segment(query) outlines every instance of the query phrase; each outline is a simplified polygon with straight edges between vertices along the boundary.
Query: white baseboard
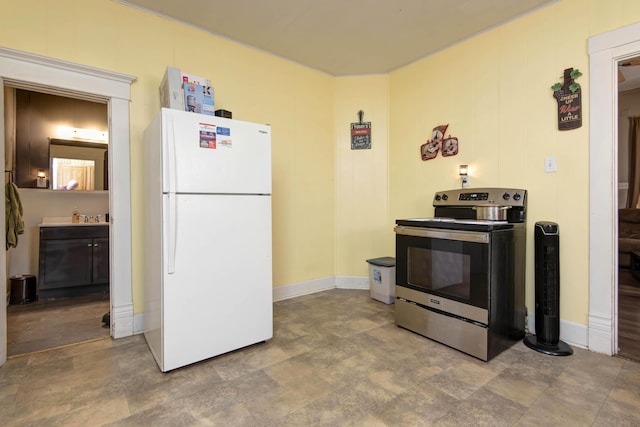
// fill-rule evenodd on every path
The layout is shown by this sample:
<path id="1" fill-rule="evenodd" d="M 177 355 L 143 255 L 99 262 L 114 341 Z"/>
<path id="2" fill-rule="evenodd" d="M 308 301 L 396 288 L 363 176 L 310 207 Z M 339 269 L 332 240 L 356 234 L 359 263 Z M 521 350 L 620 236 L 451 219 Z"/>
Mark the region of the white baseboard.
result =
<path id="1" fill-rule="evenodd" d="M 144 333 L 144 313 L 138 313 L 140 314 L 135 314 L 133 320 L 133 334 L 140 334 Z"/>
<path id="2" fill-rule="evenodd" d="M 580 324 L 566 320 L 561 319 L 560 324 L 560 339 L 568 343 L 581 348 L 588 349 L 589 347 L 589 343 L 588 334 L 589 330 L 587 325 Z"/>
<path id="3" fill-rule="evenodd" d="M 568 344 L 587 349 L 589 348 L 589 341 L 588 337 L 589 331 L 588 326 L 561 319 L 560 322 L 560 339 Z M 531 313 L 528 317 L 528 329 L 531 333 L 535 333 L 535 317 Z"/>
<path id="4" fill-rule="evenodd" d="M 133 304 L 125 304 L 127 305 L 114 306 L 111 313 L 110 312 L 112 327 L 112 335 L 114 339 L 132 336 L 134 328 L 133 323 Z"/>
<path id="5" fill-rule="evenodd" d="M 590 313 L 589 316 L 589 322 L 588 335 L 589 349 L 592 351 L 609 355 L 615 354 L 618 350 L 613 348 L 613 318 L 602 316 Z"/>
<path id="6" fill-rule="evenodd" d="M 368 277 L 352 276 L 335 276 L 301 282 L 275 287 L 273 290 L 273 301 L 279 301 L 323 291 L 337 288 L 342 289 L 354 289 L 369 290 L 369 286 Z"/>
<path id="7" fill-rule="evenodd" d="M 368 277 L 358 276 L 335 276 L 335 287 L 339 289 L 347 289 L 366 290 L 370 290 L 370 285 Z"/>
<path id="8" fill-rule="evenodd" d="M 273 288 L 273 302 L 278 301 L 323 291 L 336 288 L 332 277 L 328 278 L 317 279 L 280 286 Z"/>

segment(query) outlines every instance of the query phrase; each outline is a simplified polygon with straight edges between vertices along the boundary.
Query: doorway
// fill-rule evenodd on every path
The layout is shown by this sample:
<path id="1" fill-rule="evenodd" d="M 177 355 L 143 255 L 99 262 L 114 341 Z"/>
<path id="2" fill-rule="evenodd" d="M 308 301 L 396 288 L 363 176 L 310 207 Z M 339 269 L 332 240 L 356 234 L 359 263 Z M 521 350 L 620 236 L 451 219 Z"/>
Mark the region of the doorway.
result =
<path id="1" fill-rule="evenodd" d="M 618 182 L 619 186 L 618 195 L 618 288 L 617 292 L 618 308 L 618 355 L 640 362 L 640 256 L 640 212 L 637 194 L 640 189 L 640 135 L 637 131 L 640 121 L 640 56 L 618 62 Z"/>
<path id="2" fill-rule="evenodd" d="M 129 113 L 130 89 L 135 77 L 5 48 L 0 49 L 0 110 L 4 110 L 4 97 L 2 89 L 6 85 L 18 85 L 38 91 L 45 90 L 64 95 L 76 97 L 88 96 L 105 100 L 108 104 L 109 122 L 109 134 L 112 142 L 109 171 L 112 188 L 109 198 L 109 210 L 111 218 L 109 230 L 110 240 L 114 242 L 110 249 L 110 281 L 111 285 L 110 302 L 111 322 L 110 335 L 115 338 L 132 335 L 134 330 L 133 307 L 131 281 L 131 237 Z M 6 304 L 0 304 L 0 366 L 7 361 L 7 319 Z M 0 277 L 7 277 L 5 251 L 0 251 Z M 4 147 L 4 121 L 0 119 L 0 146 Z M 4 163 L 4 149 L 0 149 L 0 162 Z M 0 221 L 4 222 L 4 210 L 0 210 Z M 117 168 L 112 164 L 118 164 Z"/>
<path id="3" fill-rule="evenodd" d="M 109 209 L 109 196 L 105 179 L 105 155 L 108 151 L 108 106 L 106 100 L 89 100 L 5 86 L 5 181 L 12 181 L 23 208 L 24 232 L 17 236 L 17 245 L 7 250 L 7 281 L 12 289 L 7 314 L 8 357 L 19 355 L 110 336 L 110 321 L 103 325 L 103 317 L 109 310 L 109 252 L 108 226 L 104 219 Z M 93 220 L 93 225 L 71 226 L 72 207 Z M 38 295 L 21 295 L 20 289 L 27 288 L 26 277 Z M 56 161 L 74 164 L 70 170 L 56 169 Z M 100 235 L 101 239 L 80 238 L 79 231 L 89 236 Z M 59 227 L 42 226 L 45 218 L 47 223 L 60 223 Z M 46 238 L 53 233 L 61 233 L 54 241 Z M 75 166 L 81 162 L 89 163 L 90 167 Z M 43 176 L 41 180 L 36 179 L 37 172 Z M 69 182 L 79 182 L 71 187 Z M 95 223 L 97 217 L 103 223 Z M 86 274 L 95 271 L 101 274 Z"/>
<path id="4" fill-rule="evenodd" d="M 619 327 L 618 310 L 618 229 L 616 225 L 618 217 L 618 146 L 616 142 L 618 138 L 618 92 L 618 63 L 640 55 L 640 22 L 589 39 L 590 70 L 589 79 L 591 94 L 589 103 L 590 113 L 589 147 L 590 157 L 589 208 L 589 297 L 588 344 L 590 350 L 610 355 L 618 354 L 618 331 Z"/>

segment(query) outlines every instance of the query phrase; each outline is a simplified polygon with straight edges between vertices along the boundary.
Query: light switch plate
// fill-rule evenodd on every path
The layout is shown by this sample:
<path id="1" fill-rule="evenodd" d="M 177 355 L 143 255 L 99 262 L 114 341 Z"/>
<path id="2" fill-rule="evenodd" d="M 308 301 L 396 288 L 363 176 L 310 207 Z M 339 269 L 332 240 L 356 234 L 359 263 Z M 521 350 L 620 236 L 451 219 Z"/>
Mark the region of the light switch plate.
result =
<path id="1" fill-rule="evenodd" d="M 556 158 L 554 157 L 546 157 L 545 160 L 545 172 L 549 173 L 550 172 L 556 172 L 557 168 L 556 163 Z"/>

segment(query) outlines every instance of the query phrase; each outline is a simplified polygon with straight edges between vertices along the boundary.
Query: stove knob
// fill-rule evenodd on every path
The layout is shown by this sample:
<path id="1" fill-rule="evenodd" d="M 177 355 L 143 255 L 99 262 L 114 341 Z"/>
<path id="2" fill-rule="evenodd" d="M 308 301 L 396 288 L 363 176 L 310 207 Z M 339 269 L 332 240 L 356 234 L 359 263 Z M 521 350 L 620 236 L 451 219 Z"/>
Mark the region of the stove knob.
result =
<path id="1" fill-rule="evenodd" d="M 445 194 L 442 195 L 442 200 L 446 201 L 447 199 L 448 201 L 448 196 Z"/>
<path id="2" fill-rule="evenodd" d="M 510 199 L 510 195 L 508 193 L 504 193 L 503 195 L 503 199 L 505 200 L 509 200 Z"/>
<path id="3" fill-rule="evenodd" d="M 435 198 L 436 201 L 440 201 L 441 200 L 441 196 L 440 195 L 436 195 Z"/>
<path id="4" fill-rule="evenodd" d="M 519 201 L 521 199 L 521 195 L 519 193 L 515 193 L 513 197 L 515 199 L 513 200 Z"/>

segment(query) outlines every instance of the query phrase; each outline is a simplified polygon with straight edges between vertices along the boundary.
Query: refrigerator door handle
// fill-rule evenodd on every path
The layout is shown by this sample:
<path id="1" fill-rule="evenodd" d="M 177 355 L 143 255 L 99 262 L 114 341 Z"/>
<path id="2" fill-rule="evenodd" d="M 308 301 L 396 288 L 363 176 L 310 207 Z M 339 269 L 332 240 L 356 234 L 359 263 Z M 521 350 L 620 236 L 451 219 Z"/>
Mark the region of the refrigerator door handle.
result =
<path id="1" fill-rule="evenodd" d="M 174 118 L 170 116 L 168 119 L 168 137 L 166 138 L 167 148 L 167 158 L 168 162 L 167 167 L 167 182 L 168 186 L 167 191 L 169 193 L 175 193 L 176 189 L 176 140 L 176 134 L 173 119 Z"/>
<path id="2" fill-rule="evenodd" d="M 169 228 L 167 239 L 168 261 L 167 270 L 168 268 L 168 274 L 175 274 L 176 244 L 176 219 L 177 213 L 176 196 L 175 192 L 170 192 L 168 195 L 168 202 L 169 204 L 167 212 Z"/>
<path id="3" fill-rule="evenodd" d="M 175 143 L 176 136 L 173 117 L 169 117 L 168 122 L 169 134 L 167 139 L 168 175 L 168 187 L 169 205 L 167 214 L 169 226 L 168 241 L 168 274 L 175 274 L 176 243 L 176 222 L 177 210 L 175 190 L 176 186 L 176 157 Z"/>

